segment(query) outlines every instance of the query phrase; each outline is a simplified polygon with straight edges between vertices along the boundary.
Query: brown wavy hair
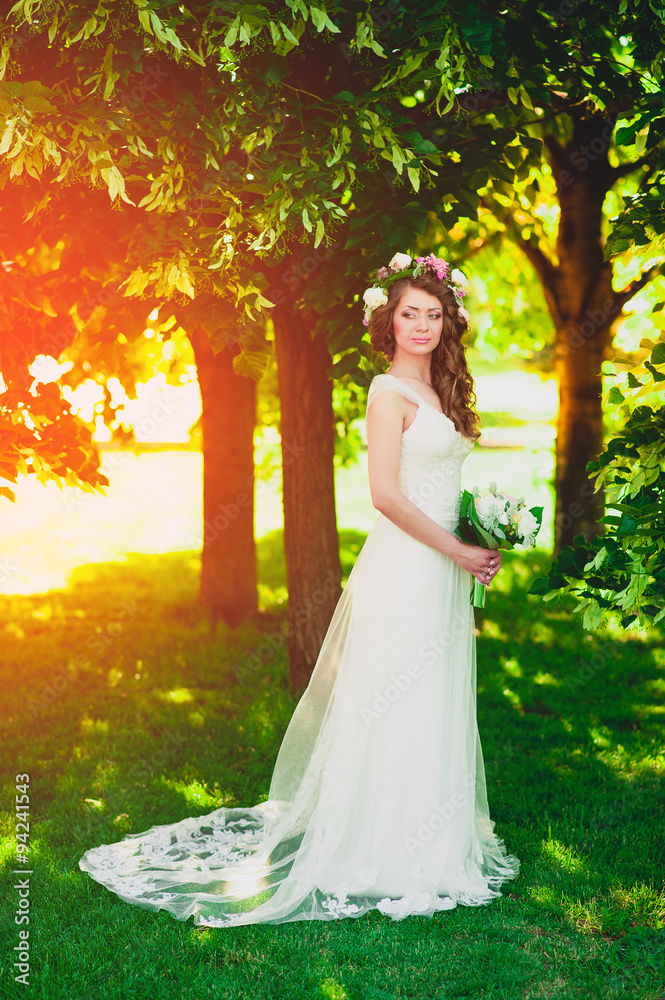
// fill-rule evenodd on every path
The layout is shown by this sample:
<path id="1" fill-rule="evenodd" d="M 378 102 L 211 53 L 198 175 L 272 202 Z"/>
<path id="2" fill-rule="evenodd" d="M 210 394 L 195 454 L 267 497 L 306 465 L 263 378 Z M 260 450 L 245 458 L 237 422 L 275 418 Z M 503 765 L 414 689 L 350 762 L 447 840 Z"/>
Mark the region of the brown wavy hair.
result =
<path id="1" fill-rule="evenodd" d="M 431 382 L 440 399 L 443 412 L 463 435 L 475 441 L 480 437 L 480 419 L 475 409 L 476 401 L 473 378 L 470 373 L 461 339 L 467 328 L 467 322 L 459 315 L 457 302 L 452 289 L 430 272 L 417 277 L 407 276 L 395 282 L 389 289 L 387 303 L 375 310 L 369 324 L 369 332 L 373 349 L 383 353 L 392 361 L 396 345 L 393 327 L 394 312 L 403 295 L 409 287 L 421 289 L 436 297 L 441 305 L 443 322 L 441 337 L 431 356 Z"/>

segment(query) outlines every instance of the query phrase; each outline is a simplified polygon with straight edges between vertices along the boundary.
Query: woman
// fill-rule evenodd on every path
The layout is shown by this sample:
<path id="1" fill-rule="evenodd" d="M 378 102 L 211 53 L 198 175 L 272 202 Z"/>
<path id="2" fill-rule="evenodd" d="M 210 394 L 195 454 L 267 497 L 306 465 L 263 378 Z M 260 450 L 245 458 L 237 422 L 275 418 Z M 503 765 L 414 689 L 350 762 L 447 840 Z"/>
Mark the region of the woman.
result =
<path id="1" fill-rule="evenodd" d="M 443 261 L 400 254 L 374 274 L 376 284 L 364 294 L 373 345 L 391 360 L 390 370 L 373 378 L 368 395 L 366 426 L 371 497 L 379 514 L 356 561 L 329 625 L 309 684 L 294 712 L 278 754 L 267 801 L 250 808 L 220 809 L 86 851 L 79 866 L 128 902 L 210 926 L 358 916 L 374 908 L 398 920 L 410 914 L 430 915 L 458 904 L 483 905 L 498 895 L 501 882 L 516 876 L 520 863 L 494 834 L 487 806 L 484 769 L 475 715 L 476 667 L 474 621 L 469 599 L 472 576 L 489 586 L 501 566 L 501 553 L 464 543 L 453 534 L 458 522 L 461 467 L 479 434 L 472 387 L 461 339 L 467 325 L 462 275 Z"/>

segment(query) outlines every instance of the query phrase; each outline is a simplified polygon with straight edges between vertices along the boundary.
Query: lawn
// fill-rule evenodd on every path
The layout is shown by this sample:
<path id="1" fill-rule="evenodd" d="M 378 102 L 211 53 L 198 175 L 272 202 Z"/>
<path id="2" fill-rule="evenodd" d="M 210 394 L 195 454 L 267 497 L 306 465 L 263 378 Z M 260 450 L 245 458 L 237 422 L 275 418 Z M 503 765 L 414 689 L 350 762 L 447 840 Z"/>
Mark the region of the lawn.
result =
<path id="1" fill-rule="evenodd" d="M 274 759 L 295 703 L 288 692 L 285 652 L 279 645 L 253 673 L 239 669 L 267 632 L 274 632 L 286 613 L 279 530 L 259 541 L 263 613 L 255 623 L 211 636 L 196 598 L 199 555 L 194 550 L 130 554 L 123 562 L 91 562 L 74 569 L 68 587 L 39 594 L 8 593 L 0 598 L 3 774 L 1 792 L 3 911 L 0 991 L 4 1000 L 27 996 L 47 1000 L 246 1000 L 294 998 L 528 1000 L 532 998 L 661 1000 L 665 995 L 663 855 L 663 709 L 665 650 L 658 634 L 584 633 L 569 604 L 543 604 L 525 591 L 549 560 L 544 552 L 505 554 L 503 569 L 478 617 L 478 711 L 492 817 L 509 850 L 522 860 L 521 873 L 489 907 L 458 909 L 395 923 L 377 911 L 356 919 L 211 930 L 127 905 L 78 869 L 78 859 L 88 847 L 224 805 L 252 804 L 266 798 Z M 14 834 L 14 775 L 30 774 L 30 986 L 15 983 L 13 964 L 18 937 Z M 341 549 L 347 574 L 365 535 L 350 529 L 341 531 Z"/>

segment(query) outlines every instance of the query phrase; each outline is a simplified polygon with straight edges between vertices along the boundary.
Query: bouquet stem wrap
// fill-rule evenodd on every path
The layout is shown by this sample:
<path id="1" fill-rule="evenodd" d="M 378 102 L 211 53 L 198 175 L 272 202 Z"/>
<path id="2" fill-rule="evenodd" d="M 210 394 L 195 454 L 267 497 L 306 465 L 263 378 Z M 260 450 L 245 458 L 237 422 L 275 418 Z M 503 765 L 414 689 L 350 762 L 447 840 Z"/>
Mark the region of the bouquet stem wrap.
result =
<path id="1" fill-rule="evenodd" d="M 473 589 L 471 602 L 473 607 L 484 608 L 485 606 L 485 596 L 486 586 L 480 582 L 474 577 Z"/>

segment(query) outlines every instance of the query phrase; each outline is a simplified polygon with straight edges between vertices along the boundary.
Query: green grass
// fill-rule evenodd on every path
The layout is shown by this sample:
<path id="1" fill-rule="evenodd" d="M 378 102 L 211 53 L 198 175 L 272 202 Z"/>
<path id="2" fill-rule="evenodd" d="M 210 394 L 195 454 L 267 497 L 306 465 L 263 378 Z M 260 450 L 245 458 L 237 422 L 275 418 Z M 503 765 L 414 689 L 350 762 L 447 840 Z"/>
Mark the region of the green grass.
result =
<path id="1" fill-rule="evenodd" d="M 263 613 L 256 622 L 211 636 L 196 597 L 198 556 L 192 553 L 133 555 L 125 562 L 80 566 L 66 591 L 0 598 L 2 638 L 2 905 L 1 996 L 62 1000 L 178 1000 L 316 998 L 333 1000 L 570 998 L 656 1000 L 665 997 L 665 966 L 662 816 L 664 649 L 658 634 L 584 633 L 569 604 L 544 604 L 526 594 L 530 580 L 549 563 L 543 552 L 504 554 L 504 568 L 478 617 L 478 711 L 492 817 L 509 850 L 523 861 L 520 874 L 489 907 L 465 908 L 395 923 L 376 911 L 355 919 L 212 930 L 127 905 L 78 869 L 78 859 L 88 847 L 223 805 L 249 805 L 266 798 L 275 755 L 295 704 L 288 692 L 285 648 L 280 644 L 252 671 L 241 669 L 266 634 L 275 633 L 286 611 L 280 532 L 259 542 Z M 15 773 L 31 774 L 31 976 L 28 988 L 13 982 L 13 949 L 17 942 L 13 810 Z M 347 575 L 365 536 L 344 530 L 340 545 Z"/>

